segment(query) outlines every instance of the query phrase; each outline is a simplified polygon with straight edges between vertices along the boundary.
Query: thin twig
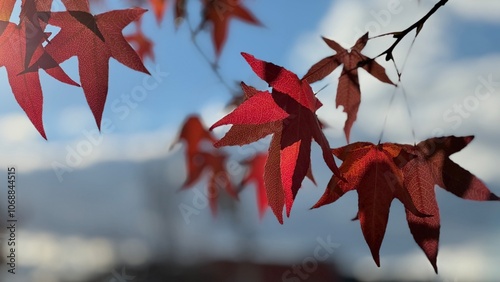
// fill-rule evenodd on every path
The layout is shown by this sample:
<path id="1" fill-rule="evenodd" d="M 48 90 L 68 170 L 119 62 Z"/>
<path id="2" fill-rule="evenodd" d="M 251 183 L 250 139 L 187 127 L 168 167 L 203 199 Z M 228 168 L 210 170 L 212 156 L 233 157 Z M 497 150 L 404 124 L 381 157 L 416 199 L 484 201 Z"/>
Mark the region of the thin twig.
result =
<path id="1" fill-rule="evenodd" d="M 415 143 L 416 137 L 415 130 L 413 126 L 413 120 L 410 106 L 406 92 L 402 84 L 401 77 L 406 64 L 415 42 L 415 38 L 414 38 L 409 49 L 401 67 L 401 69 L 398 68 L 396 63 L 394 59 L 390 59 L 393 63 L 397 73 L 398 77 L 398 81 L 394 90 L 392 94 L 388 109 L 384 121 L 382 128 L 382 131 L 379 137 L 379 145 L 382 140 L 388 117 L 388 112 L 391 107 L 394 100 L 396 91 L 399 86 L 402 91 L 405 101 L 410 121 L 413 139 Z"/>
<path id="2" fill-rule="evenodd" d="M 186 20 L 191 35 L 191 39 L 193 43 L 193 44 L 197 50 L 202 56 L 207 63 L 209 64 L 210 68 L 214 74 L 228 91 L 234 96 L 237 95 L 238 91 L 237 91 L 232 87 L 228 84 L 222 75 L 219 71 L 219 67 L 216 61 L 212 61 L 205 53 L 201 48 L 198 43 L 196 39 L 196 37 L 201 28 L 202 27 L 200 27 L 195 30 L 193 28 L 189 20 Z"/>
<path id="3" fill-rule="evenodd" d="M 401 41 L 405 36 L 415 29 L 416 29 L 416 33 L 415 37 L 417 36 L 425 23 L 437 10 L 446 4 L 450 0 L 440 0 L 430 11 L 419 20 L 406 29 L 402 31 L 393 33 L 393 37 L 397 39 L 389 48 L 380 54 L 376 58 L 386 54 L 385 60 L 388 61 L 393 59 L 393 51 L 395 48 Z"/>
<path id="4" fill-rule="evenodd" d="M 381 132 L 379 136 L 379 139 L 378 144 L 380 144 L 381 143 L 384 136 L 385 128 L 387 123 L 388 117 L 388 113 L 389 113 L 394 101 L 396 90 L 397 92 L 397 87 L 395 87 L 391 95 L 391 97 L 386 113 L 383 123 Z"/>
<path id="5" fill-rule="evenodd" d="M 401 87 L 403 96 L 404 97 L 407 108 L 408 115 L 410 120 L 412 135 L 413 141 L 415 145 L 416 143 L 416 137 L 415 128 L 413 125 L 413 118 L 411 109 L 410 104 L 408 98 L 408 96 L 404 87 Z"/>

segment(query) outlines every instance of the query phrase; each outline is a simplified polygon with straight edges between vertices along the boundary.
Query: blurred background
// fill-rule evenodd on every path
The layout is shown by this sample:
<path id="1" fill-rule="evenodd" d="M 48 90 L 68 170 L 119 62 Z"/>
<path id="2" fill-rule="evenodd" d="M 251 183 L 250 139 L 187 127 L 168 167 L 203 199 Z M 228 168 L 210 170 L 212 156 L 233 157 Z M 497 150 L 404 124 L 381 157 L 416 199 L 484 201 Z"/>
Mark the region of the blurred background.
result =
<path id="1" fill-rule="evenodd" d="M 188 27 L 185 23 L 175 30 L 173 9 L 170 5 L 163 20 L 159 25 L 150 11 L 146 13 L 142 23 L 144 31 L 154 42 L 155 61 L 148 59 L 144 63 L 153 75 L 151 79 L 110 60 L 109 92 L 103 119 L 107 126 L 99 134 L 81 89 L 61 84 L 40 71 L 44 95 L 44 120 L 48 141 L 41 138 L 13 98 L 4 68 L 0 69 L 0 163 L 5 171 L 0 174 L 0 218 L 2 226 L 7 226 L 7 166 L 17 167 L 17 263 L 15 275 L 9 274 L 4 262 L 0 281 L 41 282 L 84 281 L 421 281 L 495 281 L 500 275 L 500 224 L 498 203 L 464 201 L 436 187 L 441 216 L 441 234 L 437 276 L 423 253 L 414 242 L 407 226 L 402 205 L 395 201 L 391 208 L 390 220 L 381 250 L 381 268 L 376 268 L 357 222 L 351 222 L 357 211 L 357 193 L 349 193 L 336 203 L 316 210 L 308 210 L 322 194 L 331 175 L 317 147 L 313 146 L 312 164 L 318 187 L 305 179 L 289 218 L 281 226 L 269 209 L 260 221 L 253 185 L 242 191 L 238 202 L 221 195 L 219 214 L 214 219 L 208 206 L 205 180 L 187 190 L 179 191 L 186 177 L 183 143 L 174 145 L 182 122 L 189 114 L 198 113 L 208 127 L 227 113 L 226 105 L 232 97 L 192 43 Z M 366 141 L 377 142 L 383 130 L 385 142 L 414 143 L 434 136 L 475 135 L 474 141 L 451 159 L 482 179 L 495 194 L 500 194 L 500 178 L 497 161 L 500 157 L 500 111 L 500 2 L 495 0 L 472 1 L 451 0 L 426 23 L 410 52 L 411 35 L 397 47 L 395 55 L 400 68 L 407 57 L 401 80 L 407 96 L 360 71 L 362 99 L 357 121 L 351 132 L 351 142 Z M 221 75 L 236 89 L 240 80 L 263 90 L 267 86 L 255 76 L 239 54 L 243 51 L 285 67 L 301 76 L 316 62 L 332 52 L 321 39 L 321 35 L 333 39 L 348 48 L 366 31 L 373 35 L 402 30 L 421 18 L 437 1 L 392 0 L 268 1 L 247 0 L 242 2 L 263 23 L 262 27 L 248 25 L 236 20 L 230 23 L 228 40 L 219 61 Z M 317 96 L 325 104 L 317 113 L 329 126 L 326 133 L 332 147 L 345 146 L 343 131 L 345 114 L 333 105 L 339 69 L 313 87 L 316 91 L 326 86 Z M 224 148 L 236 162 L 268 147 L 265 141 L 239 148 Z M 375 56 L 391 45 L 393 39 L 385 37 L 368 42 L 366 55 Z M 211 59 L 214 53 L 209 32 L 201 32 L 196 39 L 204 53 Z M 131 105 L 123 102 L 148 80 L 157 83 Z M 124 2 L 101 1 L 92 7 L 96 13 L 129 6 Z M 189 20 L 194 27 L 200 22 L 200 1 L 188 1 Z M 76 57 L 61 65 L 72 78 L 78 79 Z M 242 179 L 245 168 L 237 166 L 231 170 L 233 179 Z M 392 79 L 397 80 L 393 65 L 380 59 Z M 3 259 L 7 256 L 7 234 L 2 234 Z M 220 138 L 229 127 L 222 127 L 214 132 Z M 133 24 L 125 33 L 134 31 Z"/>

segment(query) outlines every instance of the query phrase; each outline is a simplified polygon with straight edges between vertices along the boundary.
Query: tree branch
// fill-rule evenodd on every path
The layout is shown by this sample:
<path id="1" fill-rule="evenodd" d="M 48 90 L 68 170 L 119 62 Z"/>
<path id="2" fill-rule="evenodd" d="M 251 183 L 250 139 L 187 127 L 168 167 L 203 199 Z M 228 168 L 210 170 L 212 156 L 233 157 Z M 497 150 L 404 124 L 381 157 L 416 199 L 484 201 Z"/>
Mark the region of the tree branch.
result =
<path id="1" fill-rule="evenodd" d="M 375 57 L 377 58 L 383 55 L 386 55 L 385 60 L 388 61 L 393 59 L 393 51 L 395 48 L 401 41 L 405 36 L 415 29 L 416 29 L 416 33 L 415 37 L 417 36 L 425 23 L 437 10 L 446 4 L 450 0 L 441 0 L 435 4 L 433 8 L 425 15 L 419 20 L 403 31 L 390 33 L 388 34 L 393 34 L 393 36 L 396 40 L 388 49 Z"/>
<path id="2" fill-rule="evenodd" d="M 203 51 L 199 45 L 196 39 L 196 37 L 198 33 L 201 29 L 201 23 L 200 26 L 195 30 L 192 26 L 188 19 L 187 21 L 188 25 L 191 35 L 191 39 L 193 44 L 197 50 L 202 56 L 206 62 L 207 63 L 209 64 L 210 68 L 214 74 L 219 80 L 225 88 L 229 91 L 232 96 L 235 96 L 237 92 L 234 88 L 230 86 L 219 71 L 219 66 L 217 62 L 218 61 L 211 61 L 209 58 Z"/>

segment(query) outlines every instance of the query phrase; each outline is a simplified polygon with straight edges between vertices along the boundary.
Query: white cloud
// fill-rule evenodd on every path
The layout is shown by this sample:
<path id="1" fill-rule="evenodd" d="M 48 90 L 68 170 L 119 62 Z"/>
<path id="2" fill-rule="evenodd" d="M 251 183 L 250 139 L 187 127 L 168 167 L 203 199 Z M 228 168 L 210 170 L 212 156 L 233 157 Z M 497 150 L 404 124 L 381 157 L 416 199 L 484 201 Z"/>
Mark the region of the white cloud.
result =
<path id="1" fill-rule="evenodd" d="M 226 115 L 228 112 L 224 104 L 220 103 L 209 103 L 205 105 L 204 105 L 202 109 L 200 111 L 200 117 L 207 128 L 209 127 L 216 122 Z"/>
<path id="2" fill-rule="evenodd" d="M 436 136 L 451 135 L 476 135 L 475 140 L 464 150 L 452 156 L 452 159 L 488 183 L 500 183 L 496 162 L 500 156 L 500 133 L 494 127 L 500 123 L 498 108 L 500 101 L 500 53 L 451 61 L 448 55 L 451 34 L 447 33 L 447 28 L 450 24 L 451 7 L 468 18 L 486 20 L 491 19 L 493 12 L 497 21 L 500 1 L 452 1 L 434 17 L 427 22 L 416 41 L 411 52 L 402 78 L 406 96 L 398 89 L 391 108 L 389 104 L 393 90 L 360 71 L 362 99 L 357 121 L 352 130 L 351 141 L 378 141 L 384 120 L 387 115 L 387 123 L 384 130 L 384 142 L 413 142 Z M 384 10 L 387 1 L 370 1 L 371 6 L 361 5 L 359 1 L 335 1 L 316 29 L 301 36 L 290 55 L 290 61 L 296 69 L 307 71 L 310 66 L 324 57 L 331 55 L 332 51 L 321 41 L 320 36 L 324 35 L 337 41 L 347 48 L 355 41 L 355 30 L 366 27 L 368 22 L 375 19 L 374 14 Z M 439 257 L 440 278 L 444 281 L 494 279 L 499 275 L 496 265 L 499 259 L 498 255 L 488 250 L 488 246 L 498 245 L 498 233 L 492 232 L 495 236 L 475 242 L 465 242 L 459 246 L 442 246 Z M 387 279 L 406 280 L 437 279 L 432 268 L 421 251 L 417 249 L 406 255 L 381 255 L 383 268 L 377 268 L 370 255 L 360 261 L 353 269 L 358 278 L 365 280 Z M 400 13 L 392 15 L 389 27 L 394 30 L 401 30 L 413 23 L 433 6 L 436 1 L 420 1 L 421 5 L 417 6 L 415 1 L 401 1 L 402 9 Z M 339 71 L 337 71 L 322 82 L 331 85 L 318 95 L 324 106 L 318 114 L 330 123 L 339 125 L 340 121 L 330 121 L 335 117 L 339 119 L 333 104 Z M 379 53 L 392 43 L 393 39 L 373 39 L 367 46 L 366 52 L 371 55 Z M 400 66 L 406 55 L 411 39 L 409 35 L 409 41 L 397 47 L 396 63 Z M 490 76 L 493 80 L 492 87 L 481 87 L 479 97 L 475 92 Z M 393 66 L 379 59 L 388 71 L 390 77 L 394 78 Z M 469 109 L 463 117 L 457 112 L 455 104 Z M 444 119 L 443 114 L 450 110 L 454 121 L 449 120 L 450 112 Z M 496 194 L 500 193 L 497 188 L 492 188 Z M 416 141 L 412 136 L 412 129 L 415 133 Z M 409 103 L 411 117 L 407 109 Z M 387 27 L 380 24 L 381 29 Z"/>
<path id="3" fill-rule="evenodd" d="M 34 127 L 26 116 L 22 114 L 13 114 L 4 117 L 0 119 L 0 135 L 2 137 L 0 142 L 5 143 L 1 145 L 6 145 L 10 143 L 18 144 L 21 143 L 27 143 L 32 141 L 37 138 L 37 132 Z"/>
<path id="4" fill-rule="evenodd" d="M 20 232 L 18 235 L 22 243 L 23 247 L 19 248 L 18 256 L 22 258 L 22 267 L 23 271 L 18 270 L 16 275 L 20 275 L 20 280 L 25 281 L 61 281 L 65 279 L 76 279 L 81 282 L 92 275 L 101 274 L 108 274 L 111 282 L 113 275 L 111 271 L 115 265 L 124 264 L 130 266 L 134 266 L 144 264 L 150 260 L 151 247 L 149 243 L 143 240 L 134 238 L 128 239 L 114 239 L 99 237 L 82 237 L 72 235 L 68 236 L 45 232 Z M 7 249 L 4 249 L 4 255 L 7 256 Z M 29 269 L 29 271 L 24 271 L 24 269 Z"/>
<path id="5" fill-rule="evenodd" d="M 169 148 L 177 135 L 179 128 L 175 125 L 168 125 L 155 131 L 132 133 L 116 133 L 113 126 L 118 126 L 113 124 L 105 130 L 103 126 L 101 134 L 95 126 L 88 110 L 84 107 L 75 107 L 64 110 L 59 121 L 59 126 L 66 136 L 72 137 L 68 140 L 56 141 L 47 141 L 40 137 L 24 114 L 19 114 L 0 116 L 0 155 L 0 165 L 16 165 L 24 171 L 29 171 L 39 169 L 53 169 L 55 164 L 59 169 L 70 170 L 84 168 L 99 162 L 124 160 L 135 161 L 142 161 L 160 158 L 170 154 Z M 214 123 L 228 113 L 222 103 L 208 103 L 200 112 L 200 116 L 207 127 Z M 218 129 L 215 134 L 222 134 L 226 130 Z"/>
<path id="6" fill-rule="evenodd" d="M 497 263 L 500 258 L 496 253 L 486 251 L 490 245 L 496 245 L 498 240 L 492 237 L 487 241 L 482 241 L 478 243 L 466 243 L 458 245 L 446 245 L 440 247 L 438 258 L 438 266 L 439 274 L 437 277 L 432 267 L 422 251 L 417 249 L 406 254 L 398 255 L 383 255 L 381 258 L 381 266 L 379 269 L 375 264 L 371 256 L 367 256 L 359 260 L 353 268 L 354 275 L 362 281 L 392 280 L 399 281 L 417 281 L 426 280 L 430 281 L 437 278 L 441 281 L 494 281 L 500 274 L 500 272 L 497 267 Z"/>
<path id="7" fill-rule="evenodd" d="M 141 161 L 163 157 L 169 154 L 169 146 L 176 133 L 176 129 L 166 127 L 155 131 L 130 134 L 100 133 L 93 125 L 75 132 L 73 139 L 64 141 L 47 141 L 41 138 L 24 115 L 0 117 L 0 131 L 2 135 L 0 151 L 1 156 L 0 165 L 14 165 L 25 171 L 41 169 L 52 169 L 56 163 L 60 169 L 72 171 L 100 162 L 122 160 Z"/>
<path id="8" fill-rule="evenodd" d="M 500 10 L 500 1 L 496 0 L 484 0 L 478 1 L 460 0 L 449 1 L 448 5 L 453 9 L 460 15 L 466 18 L 479 21 L 485 21 L 489 22 L 496 23 L 500 22 L 499 12 Z"/>
<path id="9" fill-rule="evenodd" d="M 87 238 L 72 236 L 59 236 L 48 233 L 42 233 L 20 232 L 19 237 L 23 243 L 23 247 L 19 248 L 19 257 L 22 257 L 24 267 L 32 268 L 30 277 L 23 277 L 25 281 L 61 281 L 55 276 L 70 278 L 84 278 L 90 274 L 104 272 L 111 268 L 119 259 L 115 253 L 116 251 L 113 243 L 106 239 L 98 238 Z M 38 280 L 48 275 L 53 276 L 52 280 Z M 18 273 L 24 276 L 26 273 Z"/>
<path id="10" fill-rule="evenodd" d="M 63 110 L 60 115 L 58 128 L 59 128 L 62 135 L 69 136 L 73 136 L 77 135 L 81 132 L 81 128 L 91 127 L 95 125 L 94 119 L 90 110 L 87 106 L 74 106 L 72 107 L 68 107 Z"/>

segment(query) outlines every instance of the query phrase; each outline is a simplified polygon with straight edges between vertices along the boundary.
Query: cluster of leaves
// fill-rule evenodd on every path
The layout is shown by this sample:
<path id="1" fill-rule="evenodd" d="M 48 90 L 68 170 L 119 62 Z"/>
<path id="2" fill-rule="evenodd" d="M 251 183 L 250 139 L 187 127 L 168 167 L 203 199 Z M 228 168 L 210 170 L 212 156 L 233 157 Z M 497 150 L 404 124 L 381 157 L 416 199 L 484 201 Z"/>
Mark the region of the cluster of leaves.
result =
<path id="1" fill-rule="evenodd" d="M 154 59 L 153 44 L 143 33 L 140 22 L 141 16 L 146 10 L 138 8 L 111 11 L 96 15 L 91 14 L 89 0 L 76 1 L 61 0 L 67 11 L 57 12 L 51 11 L 53 0 L 22 0 L 19 24 L 10 21 L 17 0 L 2 0 L 0 16 L 0 66 L 6 67 L 12 91 L 18 103 L 43 138 L 47 139 L 43 123 L 43 95 L 38 72 L 41 68 L 50 75 L 64 83 L 81 87 L 99 128 L 108 92 L 109 59 L 113 58 L 129 68 L 149 74 L 141 59 L 149 58 Z M 238 1 L 221 0 L 213 1 L 203 1 L 203 18 L 199 28 L 211 25 L 216 53 L 219 57 L 226 39 L 230 18 L 237 18 L 255 24 L 260 22 Z M 78 57 L 80 83 L 76 82 L 61 69 L 60 64 L 74 56 Z M 150 3 L 158 21 L 162 20 L 168 1 L 164 0 L 151 0 Z M 175 4 L 176 24 L 186 17 L 186 0 L 177 0 Z M 134 20 L 136 24 L 136 32 L 125 37 L 121 31 Z M 60 31 L 53 36 L 45 30 L 48 25 L 59 27 Z M 136 46 L 135 51 L 130 44 Z"/>
<path id="2" fill-rule="evenodd" d="M 376 144 L 359 142 L 331 150 L 322 130 L 322 126 L 315 113 L 322 104 L 315 96 L 309 84 L 325 77 L 340 65 L 344 64 L 337 90 L 337 104 L 344 105 L 349 116 L 344 130 L 347 140 L 360 103 L 360 92 L 357 68 L 361 67 L 383 82 L 392 84 L 383 67 L 360 52 L 368 40 L 367 34 L 360 38 L 350 52 L 331 40 L 323 39 L 331 48 L 337 51 L 335 55 L 324 59 L 313 65 L 302 80 L 285 68 L 257 59 L 249 54 L 241 53 L 255 73 L 272 87 L 272 91 L 259 91 L 242 83 L 245 100 L 233 111 L 213 125 L 210 129 L 227 124 L 233 125 L 223 138 L 215 143 L 216 147 L 232 145 L 242 145 L 254 142 L 273 133 L 263 177 L 269 204 L 281 224 L 284 205 L 289 217 L 291 206 L 304 179 L 308 174 L 312 178 L 310 157 L 311 141 L 315 140 L 322 148 L 324 161 L 334 173 L 322 197 L 312 208 L 317 208 L 334 202 L 347 192 L 353 190 L 358 192 L 358 216 L 362 231 L 376 264 L 380 265 L 379 252 L 386 229 L 391 202 L 396 197 L 405 207 L 409 227 L 414 239 L 424 252 L 437 273 L 437 259 L 440 223 L 439 211 L 433 188 L 437 185 L 462 198 L 479 201 L 499 201 L 499 197 L 489 191 L 482 181 L 449 159 L 450 155 L 461 150 L 472 140 L 474 136 L 460 137 L 451 136 L 429 139 L 414 145 L 387 143 Z M 338 169 L 332 155 L 343 161 Z"/>
<path id="3" fill-rule="evenodd" d="M 264 178 L 270 206 L 280 222 L 283 222 L 282 213 L 285 204 L 287 215 L 289 215 L 295 197 L 305 177 L 309 174 L 311 179 L 313 179 L 310 166 L 310 159 L 311 143 L 313 139 L 319 144 L 323 152 L 323 157 L 325 162 L 334 173 L 339 173 L 333 157 L 327 140 L 322 131 L 322 126 L 315 113 L 321 104 L 306 81 L 302 81 L 293 73 L 276 65 L 259 60 L 252 56 L 244 53 L 244 57 L 257 75 L 272 86 L 272 93 L 265 91 L 259 91 L 243 84 L 242 87 L 246 97 L 245 101 L 231 113 L 213 125 L 211 129 L 224 124 L 233 124 L 231 130 L 219 141 L 215 143 L 216 147 L 231 145 L 241 145 L 254 142 L 270 134 L 274 134 L 271 143 Z"/>
<path id="4" fill-rule="evenodd" d="M 43 95 L 38 72 L 41 68 L 50 75 L 64 83 L 81 86 L 65 74 L 59 65 L 63 62 L 74 56 L 78 57 L 80 83 L 88 103 L 99 127 L 108 91 L 108 77 L 109 59 L 113 58 L 130 68 L 145 73 L 149 73 L 139 57 L 122 35 L 123 28 L 133 21 L 137 20 L 146 10 L 138 8 L 112 11 L 97 15 L 91 15 L 88 0 L 76 1 L 62 0 L 67 10 L 60 12 L 50 12 L 54 0 L 22 0 L 19 24 L 10 22 L 11 15 L 15 5 L 16 0 L 3 0 L 0 18 L 0 66 L 6 67 L 12 91 L 17 101 L 41 135 L 46 138 L 42 119 Z M 47 25 L 60 26 L 60 30 L 53 38 L 48 38 L 52 35 L 45 31 Z"/>
<path id="5" fill-rule="evenodd" d="M 217 210 L 217 201 L 220 190 L 225 190 L 233 199 L 238 199 L 238 194 L 249 182 L 256 182 L 257 202 L 259 210 L 259 216 L 262 218 L 268 206 L 264 183 L 262 177 L 264 170 L 264 166 L 267 158 L 267 154 L 259 153 L 242 162 L 241 164 L 248 167 L 247 173 L 236 189 L 232 182 L 231 175 L 226 168 L 227 154 L 220 150 L 216 150 L 212 145 L 216 140 L 212 134 L 203 124 L 198 116 L 188 116 L 181 129 L 178 139 L 174 144 L 183 141 L 186 145 L 186 149 L 185 160 L 186 158 L 187 179 L 183 185 L 183 189 L 192 187 L 197 182 L 201 179 L 205 171 L 209 174 L 208 189 L 207 195 L 212 213 L 215 215 Z"/>
<path id="6" fill-rule="evenodd" d="M 358 142 L 332 150 L 333 154 L 343 161 L 340 170 L 345 180 L 333 175 L 324 194 L 314 207 L 315 208 L 334 202 L 347 192 L 353 190 L 357 190 L 359 199 L 357 220 L 359 219 L 364 236 L 369 246 L 376 264 L 380 266 L 379 251 L 387 225 L 390 204 L 395 197 L 402 202 L 406 210 L 406 216 L 410 230 L 415 240 L 425 253 L 437 273 L 437 259 L 440 223 L 439 210 L 436 200 L 434 186 L 437 185 L 461 198 L 479 201 L 499 201 L 499 197 L 489 191 L 485 184 L 475 176 L 452 161 L 449 156 L 461 150 L 472 141 L 473 136 L 459 137 L 452 136 L 428 139 L 416 145 L 397 144 L 393 143 L 374 144 L 366 142 Z"/>
<path id="7" fill-rule="evenodd" d="M 202 18 L 197 29 L 192 31 L 194 37 L 200 30 L 207 28 L 211 28 L 211 34 L 213 41 L 216 57 L 220 56 L 227 39 L 230 21 L 234 18 L 254 25 L 260 25 L 259 20 L 242 4 L 240 0 L 201 0 L 202 10 Z M 132 36 L 128 38 L 130 42 L 134 44 L 143 59 L 147 56 L 154 58 L 152 48 L 152 43 L 143 33 L 139 22 L 137 26 L 137 30 Z M 174 7 L 174 23 L 177 28 L 187 19 L 188 12 L 186 0 L 173 0 L 172 4 Z M 158 23 L 162 22 L 169 5 L 169 0 L 149 0 L 148 2 L 154 13 Z M 134 4 L 144 5 L 145 0 L 130 0 Z"/>

